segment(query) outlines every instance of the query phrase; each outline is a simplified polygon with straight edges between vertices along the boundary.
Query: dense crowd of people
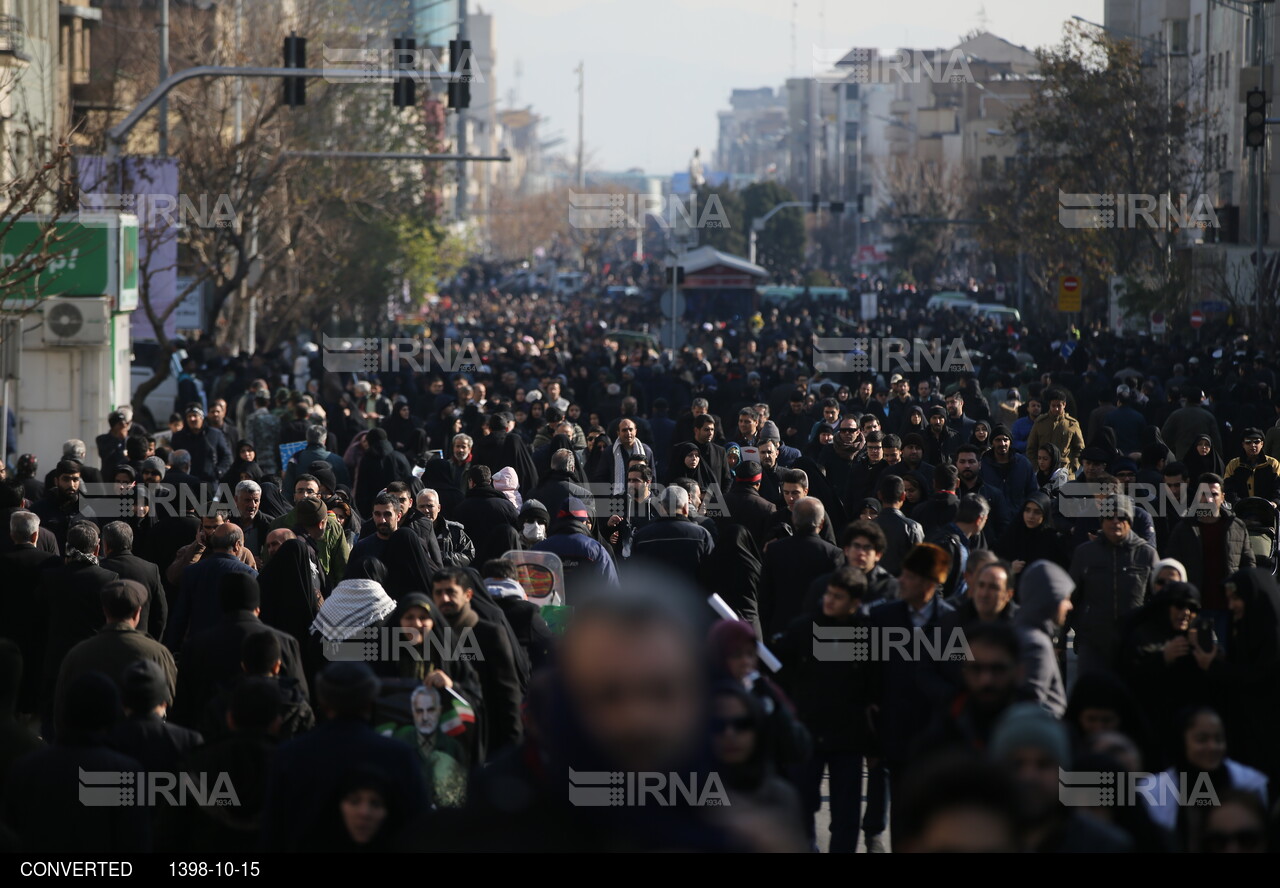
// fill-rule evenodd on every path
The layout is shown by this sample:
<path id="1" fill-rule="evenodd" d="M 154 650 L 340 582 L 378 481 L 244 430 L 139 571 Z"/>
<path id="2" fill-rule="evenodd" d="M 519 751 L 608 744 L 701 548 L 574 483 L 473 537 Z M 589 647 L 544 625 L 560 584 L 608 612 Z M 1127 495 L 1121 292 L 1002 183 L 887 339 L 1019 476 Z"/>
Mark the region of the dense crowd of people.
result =
<path id="1" fill-rule="evenodd" d="M 331 372 L 314 344 L 233 357 L 204 342 L 190 343 L 171 416 L 119 406 L 95 441 L 67 440 L 60 455 L 20 452 L 0 485 L 7 619 L 0 624 L 0 845 L 34 852 L 452 850 L 1264 851 L 1280 848 L 1274 793 L 1280 779 L 1280 586 L 1276 586 L 1280 455 L 1276 344 L 1225 329 L 1194 344 L 1117 337 L 1099 328 L 1058 332 L 896 306 L 865 322 L 849 304 L 802 299 L 725 319 L 697 318 L 680 349 L 666 350 L 638 331 L 649 318 L 645 305 L 478 289 L 437 306 L 427 367 L 399 339 L 365 372 Z M 177 790 L 113 807 L 85 803 L 83 772 L 176 775 Z M 961 366 L 934 367 L 924 342 L 949 343 Z M 885 354 L 866 345 L 890 336 L 915 345 Z"/>

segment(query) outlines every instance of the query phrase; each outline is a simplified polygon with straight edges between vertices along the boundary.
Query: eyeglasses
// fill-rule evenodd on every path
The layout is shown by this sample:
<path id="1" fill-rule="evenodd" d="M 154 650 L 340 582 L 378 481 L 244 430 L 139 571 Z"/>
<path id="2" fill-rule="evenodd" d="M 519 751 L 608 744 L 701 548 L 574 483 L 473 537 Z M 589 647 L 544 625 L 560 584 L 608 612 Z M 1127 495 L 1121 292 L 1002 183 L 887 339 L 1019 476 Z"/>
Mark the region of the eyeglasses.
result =
<path id="1" fill-rule="evenodd" d="M 711 723 L 711 731 L 713 735 L 720 735 L 730 730 L 738 734 L 750 733 L 755 731 L 755 722 L 750 716 L 742 716 L 737 718 L 712 718 Z"/>
<path id="2" fill-rule="evenodd" d="M 852 434 L 857 432 L 859 430 L 856 428 L 841 428 L 837 430 L 837 433 L 842 434 Z"/>

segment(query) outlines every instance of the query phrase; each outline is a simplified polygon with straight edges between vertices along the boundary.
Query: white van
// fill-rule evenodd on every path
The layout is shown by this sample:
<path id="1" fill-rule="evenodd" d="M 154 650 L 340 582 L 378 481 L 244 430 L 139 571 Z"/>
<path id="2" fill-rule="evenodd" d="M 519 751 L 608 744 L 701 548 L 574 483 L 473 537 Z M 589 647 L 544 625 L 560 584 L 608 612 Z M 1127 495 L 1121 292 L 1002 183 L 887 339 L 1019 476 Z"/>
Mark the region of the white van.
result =
<path id="1" fill-rule="evenodd" d="M 984 319 L 989 318 L 1001 323 L 1021 324 L 1020 310 L 998 303 L 981 303 L 977 305 L 978 316 Z"/>
<path id="2" fill-rule="evenodd" d="M 978 303 L 961 292 L 953 291 L 938 293 L 928 299 L 925 310 L 938 311 L 950 309 L 959 312 L 967 311 L 972 312 L 977 309 Z"/>

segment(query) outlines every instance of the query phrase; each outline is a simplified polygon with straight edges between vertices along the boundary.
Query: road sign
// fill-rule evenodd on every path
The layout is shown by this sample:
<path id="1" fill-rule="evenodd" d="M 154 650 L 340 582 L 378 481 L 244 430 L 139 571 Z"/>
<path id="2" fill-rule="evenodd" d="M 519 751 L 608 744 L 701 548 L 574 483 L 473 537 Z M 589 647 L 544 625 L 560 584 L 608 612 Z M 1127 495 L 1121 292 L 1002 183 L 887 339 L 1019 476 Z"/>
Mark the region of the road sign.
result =
<path id="1" fill-rule="evenodd" d="M 1199 306 L 1200 310 L 1206 313 L 1224 313 L 1228 312 L 1229 308 L 1228 304 L 1224 301 L 1202 301 Z"/>
<path id="2" fill-rule="evenodd" d="M 1204 324 L 1205 318 L 1204 314 L 1199 310 L 1193 310 L 1190 316 L 1190 324 L 1193 329 L 1199 329 Z"/>
<path id="3" fill-rule="evenodd" d="M 1005 302 L 1006 292 L 1006 286 L 1002 283 L 997 283 L 994 288 L 994 297 L 997 302 Z"/>
<path id="4" fill-rule="evenodd" d="M 1152 312 L 1150 316 L 1150 332 L 1154 335 L 1158 335 L 1166 333 L 1166 315 L 1161 311 L 1157 310 Z"/>
<path id="5" fill-rule="evenodd" d="M 1059 277 L 1058 302 L 1058 310 L 1064 312 L 1081 312 L 1081 298 L 1082 288 L 1080 278 L 1068 275 Z"/>

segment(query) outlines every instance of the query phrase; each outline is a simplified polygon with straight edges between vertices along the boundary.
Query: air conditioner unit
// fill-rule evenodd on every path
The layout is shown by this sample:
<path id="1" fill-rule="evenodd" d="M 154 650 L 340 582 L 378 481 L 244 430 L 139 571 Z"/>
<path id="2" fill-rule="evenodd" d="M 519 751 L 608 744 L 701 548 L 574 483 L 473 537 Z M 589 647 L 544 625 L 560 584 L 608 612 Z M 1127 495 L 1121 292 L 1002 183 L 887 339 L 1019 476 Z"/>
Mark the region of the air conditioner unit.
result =
<path id="1" fill-rule="evenodd" d="M 108 299 L 87 297 L 50 297 L 43 302 L 43 341 L 45 345 L 62 346 L 82 346 L 107 344 L 109 333 L 110 305 Z"/>

